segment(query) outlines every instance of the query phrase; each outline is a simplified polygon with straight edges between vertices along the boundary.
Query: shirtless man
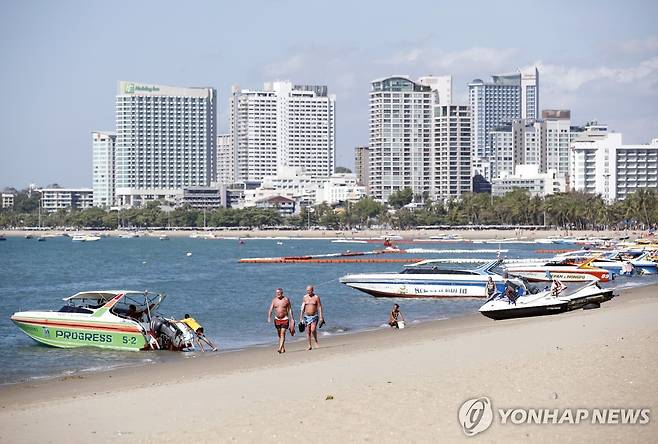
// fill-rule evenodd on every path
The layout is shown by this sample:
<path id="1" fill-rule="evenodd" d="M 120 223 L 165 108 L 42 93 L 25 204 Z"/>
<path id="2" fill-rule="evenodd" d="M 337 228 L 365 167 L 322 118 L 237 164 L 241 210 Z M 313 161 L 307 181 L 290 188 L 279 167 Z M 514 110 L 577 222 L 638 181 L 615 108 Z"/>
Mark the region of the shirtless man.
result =
<path id="1" fill-rule="evenodd" d="M 306 332 L 308 343 L 308 350 L 312 350 L 311 335 L 315 341 L 316 348 L 319 347 L 317 337 L 317 327 L 324 325 L 324 316 L 322 304 L 319 296 L 314 293 L 314 286 L 308 286 L 306 290 L 306 295 L 304 295 L 300 316 L 306 326 Z"/>
<path id="2" fill-rule="evenodd" d="M 278 353 L 285 353 L 285 344 L 286 330 L 289 329 L 292 336 L 294 333 L 295 321 L 291 306 L 290 300 L 284 296 L 282 288 L 277 288 L 268 312 L 268 323 L 271 323 L 272 319 L 272 314 L 274 311 L 274 324 L 278 334 L 279 342 Z"/>

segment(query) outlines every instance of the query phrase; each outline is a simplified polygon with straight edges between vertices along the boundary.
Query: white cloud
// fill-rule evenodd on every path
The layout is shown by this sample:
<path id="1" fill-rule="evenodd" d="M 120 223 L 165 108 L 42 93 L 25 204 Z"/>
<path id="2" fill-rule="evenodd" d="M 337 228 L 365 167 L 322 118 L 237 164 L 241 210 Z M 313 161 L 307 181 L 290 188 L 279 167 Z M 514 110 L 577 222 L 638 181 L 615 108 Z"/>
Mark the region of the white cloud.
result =
<path id="1" fill-rule="evenodd" d="M 571 92 L 576 91 L 585 85 L 594 82 L 609 81 L 624 84 L 646 80 L 650 81 L 654 76 L 658 76 L 658 56 L 643 60 L 633 66 L 629 66 L 620 68 L 615 68 L 607 66 L 589 67 L 570 67 L 562 65 L 550 64 L 539 62 L 534 65 L 538 67 L 540 73 L 540 80 L 543 90 L 559 92 Z"/>

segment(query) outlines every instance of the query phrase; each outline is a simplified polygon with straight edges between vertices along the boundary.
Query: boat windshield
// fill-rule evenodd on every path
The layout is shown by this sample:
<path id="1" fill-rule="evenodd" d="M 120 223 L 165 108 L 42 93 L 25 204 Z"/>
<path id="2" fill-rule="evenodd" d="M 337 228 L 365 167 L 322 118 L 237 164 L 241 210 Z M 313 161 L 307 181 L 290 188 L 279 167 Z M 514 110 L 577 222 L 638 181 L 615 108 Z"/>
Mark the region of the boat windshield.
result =
<path id="1" fill-rule="evenodd" d="M 126 293 L 124 297 L 119 300 L 110 310 L 112 313 L 121 317 L 127 318 L 139 321 L 149 322 L 154 310 L 158 307 L 164 298 L 164 295 L 154 294 L 150 297 L 148 293 Z"/>
<path id="2" fill-rule="evenodd" d="M 400 274 L 435 274 L 458 275 L 476 275 L 479 273 L 472 271 L 465 270 L 443 269 L 439 267 L 423 268 L 419 267 L 417 268 L 408 268 L 403 270 Z"/>

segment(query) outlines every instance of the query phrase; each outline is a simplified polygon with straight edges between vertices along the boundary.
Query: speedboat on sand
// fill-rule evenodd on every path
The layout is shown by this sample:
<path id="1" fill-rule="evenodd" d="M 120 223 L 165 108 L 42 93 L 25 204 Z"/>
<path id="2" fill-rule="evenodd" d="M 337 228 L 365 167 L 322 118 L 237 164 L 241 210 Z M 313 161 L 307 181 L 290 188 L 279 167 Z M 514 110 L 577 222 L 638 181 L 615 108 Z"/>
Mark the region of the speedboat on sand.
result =
<path id="1" fill-rule="evenodd" d="M 600 288 L 596 281 L 573 289 L 566 288 L 556 296 L 549 290 L 542 291 L 535 294 L 529 293 L 512 301 L 499 293 L 484 304 L 479 310 L 481 314 L 495 320 L 556 314 L 581 308 L 598 308 L 600 303 L 610 300 L 613 296 L 613 290 Z"/>
<path id="2" fill-rule="evenodd" d="M 14 313 L 10 318 L 24 333 L 39 343 L 62 348 L 70 348 L 88 346 L 120 350 L 150 350 L 154 349 L 185 350 L 193 348 L 194 333 L 181 322 L 156 315 L 155 311 L 165 298 L 164 294 L 133 291 L 112 290 L 81 292 L 63 299 L 67 304 L 57 311 L 25 311 Z"/>
<path id="3" fill-rule="evenodd" d="M 609 271 L 601 268 L 593 267 L 591 264 L 593 258 L 579 264 L 573 263 L 573 261 L 565 259 L 552 260 L 547 262 L 537 263 L 515 263 L 506 266 L 506 271 L 511 275 L 525 279 L 530 282 L 549 282 L 554 278 L 564 282 L 580 282 L 595 281 L 608 282 L 611 277 Z"/>
<path id="4" fill-rule="evenodd" d="M 494 260 L 478 268 L 470 269 L 462 269 L 448 268 L 444 263 L 434 260 L 427 260 L 406 267 L 402 272 L 394 273 L 350 274 L 340 278 L 340 282 L 348 286 L 377 297 L 424 298 L 481 298 L 486 297 L 485 287 L 490 276 L 498 291 L 502 293 L 505 287 L 506 278 L 497 270 L 502 260 Z M 506 279 L 523 292 L 525 286 L 521 279 Z"/>

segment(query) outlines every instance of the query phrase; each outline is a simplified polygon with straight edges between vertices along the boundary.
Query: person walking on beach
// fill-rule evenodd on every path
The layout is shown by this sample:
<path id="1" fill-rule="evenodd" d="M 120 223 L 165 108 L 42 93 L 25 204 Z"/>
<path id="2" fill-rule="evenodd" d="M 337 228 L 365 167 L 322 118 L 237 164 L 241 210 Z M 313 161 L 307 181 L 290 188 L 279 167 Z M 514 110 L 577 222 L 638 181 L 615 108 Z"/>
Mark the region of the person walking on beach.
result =
<path id="1" fill-rule="evenodd" d="M 322 304 L 319 296 L 314 293 L 314 286 L 308 286 L 302 302 L 300 317 L 305 325 L 306 334 L 308 342 L 308 350 L 313 350 L 311 337 L 314 339 L 316 348 L 319 347 L 317 336 L 317 328 L 324 326 L 324 314 Z"/>
<path id="2" fill-rule="evenodd" d="M 400 310 L 400 308 L 399 304 L 394 304 L 393 309 L 390 314 L 389 319 L 389 325 L 393 328 L 400 328 L 400 322 L 404 322 L 405 320 L 404 316 Z"/>
<path id="3" fill-rule="evenodd" d="M 285 346 L 286 330 L 289 328 L 291 335 L 294 335 L 295 320 L 293 314 L 290 300 L 284 296 L 283 288 L 277 288 L 268 312 L 268 323 L 272 323 L 272 314 L 274 311 L 274 322 L 279 340 L 278 353 L 285 353 Z"/>

